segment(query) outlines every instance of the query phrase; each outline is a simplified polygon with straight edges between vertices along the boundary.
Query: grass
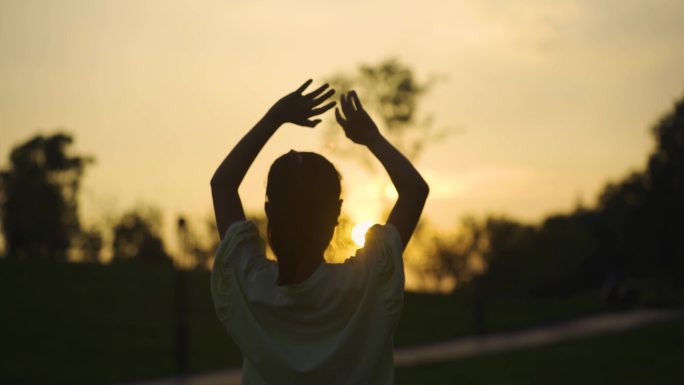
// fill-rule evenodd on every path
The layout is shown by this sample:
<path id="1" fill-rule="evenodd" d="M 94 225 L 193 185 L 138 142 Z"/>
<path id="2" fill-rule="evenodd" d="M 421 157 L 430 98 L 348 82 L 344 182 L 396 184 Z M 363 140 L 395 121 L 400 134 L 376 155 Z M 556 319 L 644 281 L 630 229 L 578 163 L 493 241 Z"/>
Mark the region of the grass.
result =
<path id="1" fill-rule="evenodd" d="M 3 315 L 0 320 L 3 341 L 0 359 L 0 383 L 25 384 L 53 383 L 76 384 L 100 384 L 170 375 L 174 373 L 174 273 L 169 267 L 138 265 L 113 265 L 109 266 L 66 264 L 10 264 L 3 262 L 0 266 L 0 303 Z M 207 272 L 195 272 L 190 275 L 189 338 L 189 371 L 200 371 L 223 367 L 240 362 L 240 353 L 230 341 L 213 314 Z"/>
<path id="2" fill-rule="evenodd" d="M 474 312 L 475 306 L 470 291 L 459 291 L 452 295 L 444 295 L 407 293 L 402 316 L 395 335 L 395 346 L 409 346 L 445 340 L 474 334 L 476 330 Z M 528 299 L 515 299 L 505 298 L 491 299 L 484 304 L 484 314 L 483 327 L 485 332 L 499 332 L 531 327 L 589 314 L 604 311 L 599 296 L 593 293 L 582 293 L 566 298 Z"/>
<path id="3" fill-rule="evenodd" d="M 589 337 L 537 347 L 478 356 L 454 361 L 397 369 L 397 384 L 420 384 L 431 385 L 454 384 L 530 384 L 575 384 L 592 385 L 619 384 L 623 385 L 638 384 L 684 384 L 684 371 L 681 366 L 684 361 L 684 321 L 680 320 L 651 326 L 623 333 Z"/>
<path id="4" fill-rule="evenodd" d="M 104 384 L 174 375 L 174 271 L 169 267 L 138 264 L 93 265 L 0 260 L 0 384 Z M 452 296 L 407 293 L 402 318 L 395 334 L 395 346 L 412 345 L 472 334 L 474 330 L 472 299 L 466 291 Z M 200 372 L 241 365 L 241 355 L 216 319 L 211 301 L 208 271 L 196 271 L 189 274 L 188 341 L 188 372 Z M 601 310 L 596 296 L 586 295 L 567 299 L 514 301 L 508 300 L 491 301 L 485 305 L 485 324 L 488 331 L 509 330 Z"/>

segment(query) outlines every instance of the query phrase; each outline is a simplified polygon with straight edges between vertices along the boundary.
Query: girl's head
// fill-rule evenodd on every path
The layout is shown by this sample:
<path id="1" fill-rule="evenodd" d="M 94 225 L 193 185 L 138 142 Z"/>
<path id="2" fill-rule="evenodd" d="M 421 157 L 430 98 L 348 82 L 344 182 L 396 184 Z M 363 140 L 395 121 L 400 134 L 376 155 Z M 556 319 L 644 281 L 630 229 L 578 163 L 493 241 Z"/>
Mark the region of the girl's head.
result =
<path id="1" fill-rule="evenodd" d="M 332 237 L 340 212 L 341 203 L 340 196 L 340 176 L 333 164 L 321 155 L 311 152 L 297 152 L 292 150 L 274 161 L 268 174 L 265 209 L 268 220 L 268 236 L 270 244 L 282 269 L 298 265 L 304 258 L 318 258 L 322 256 Z"/>

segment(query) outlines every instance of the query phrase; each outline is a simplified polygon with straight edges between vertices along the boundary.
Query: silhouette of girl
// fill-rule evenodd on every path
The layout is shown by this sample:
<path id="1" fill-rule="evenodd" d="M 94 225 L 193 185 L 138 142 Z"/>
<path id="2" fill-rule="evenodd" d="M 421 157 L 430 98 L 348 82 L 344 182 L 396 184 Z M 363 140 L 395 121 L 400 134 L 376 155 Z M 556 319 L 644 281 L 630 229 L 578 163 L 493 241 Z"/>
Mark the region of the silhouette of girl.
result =
<path id="1" fill-rule="evenodd" d="M 367 233 L 365 246 L 343 264 L 327 264 L 322 256 L 332 237 L 341 208 L 339 175 L 333 165 L 322 156 L 314 153 L 292 151 L 278 158 L 271 167 L 268 176 L 265 209 L 268 220 L 268 239 L 278 263 L 265 259 L 265 245 L 254 223 L 246 220 L 238 192 L 238 188 L 252 162 L 267 141 L 281 125 L 287 122 L 314 128 L 321 120 L 312 118 L 331 109 L 336 102 L 325 103 L 335 92 L 326 84 L 307 94 L 303 93 L 313 81 L 309 80 L 295 91 L 280 99 L 241 140 L 218 167 L 211 181 L 212 194 L 217 226 L 222 239 L 217 251 L 211 279 L 212 294 L 218 317 L 244 355 L 243 384 L 392 384 L 394 380 L 393 353 L 393 331 L 399 319 L 403 302 L 404 278 L 402 253 L 416 226 L 429 191 L 428 185 L 408 160 L 383 137 L 353 90 L 340 98 L 341 110 L 335 109 L 336 118 L 349 139 L 368 148 L 386 169 L 398 193 L 398 198 L 385 225 L 374 225 Z"/>

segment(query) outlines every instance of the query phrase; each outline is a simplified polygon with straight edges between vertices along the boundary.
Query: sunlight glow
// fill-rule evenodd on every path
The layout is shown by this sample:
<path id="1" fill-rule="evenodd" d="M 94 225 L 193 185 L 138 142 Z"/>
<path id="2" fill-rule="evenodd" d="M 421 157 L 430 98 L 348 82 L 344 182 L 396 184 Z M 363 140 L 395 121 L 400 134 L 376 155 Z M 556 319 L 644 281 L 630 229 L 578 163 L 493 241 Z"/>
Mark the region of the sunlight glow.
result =
<path id="1" fill-rule="evenodd" d="M 354 226 L 351 231 L 351 237 L 355 244 L 359 247 L 363 247 L 365 243 L 365 235 L 368 229 L 373 225 L 373 221 L 364 220 L 366 221 L 362 221 Z"/>
<path id="2" fill-rule="evenodd" d="M 395 188 L 392 184 L 386 183 L 383 189 L 383 193 L 385 198 L 391 200 L 395 200 L 398 198 L 398 194 Z"/>

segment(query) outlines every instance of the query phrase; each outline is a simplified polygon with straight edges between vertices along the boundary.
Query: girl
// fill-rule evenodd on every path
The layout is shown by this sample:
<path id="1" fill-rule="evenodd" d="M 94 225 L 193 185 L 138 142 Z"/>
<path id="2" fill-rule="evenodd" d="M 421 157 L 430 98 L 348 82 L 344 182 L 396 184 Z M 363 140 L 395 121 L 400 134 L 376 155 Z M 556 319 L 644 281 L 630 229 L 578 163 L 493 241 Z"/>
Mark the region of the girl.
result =
<path id="1" fill-rule="evenodd" d="M 336 118 L 348 138 L 371 151 L 387 171 L 398 193 L 398 199 L 385 225 L 375 225 L 367 233 L 365 246 L 343 264 L 327 264 L 322 256 L 333 235 L 341 207 L 339 174 L 329 161 L 315 153 L 291 151 L 274 161 L 268 175 L 265 209 L 268 221 L 268 239 L 278 263 L 265 259 L 265 246 L 254 223 L 246 220 L 238 192 L 238 187 L 257 154 L 278 128 L 286 122 L 314 128 L 321 120 L 312 118 L 331 109 L 336 102 L 325 103 L 335 92 L 326 84 L 307 94 L 303 94 L 312 81 L 308 80 L 298 89 L 279 100 L 233 149 L 215 172 L 211 184 L 217 227 L 222 239 L 217 251 L 211 279 L 212 294 L 218 317 L 244 355 L 242 384 L 392 384 L 394 372 L 392 347 L 393 331 L 399 319 L 403 302 L 404 277 L 402 253 L 414 230 L 428 194 L 428 185 L 408 160 L 383 137 L 353 90 L 340 98 L 341 110 L 335 109 Z"/>

